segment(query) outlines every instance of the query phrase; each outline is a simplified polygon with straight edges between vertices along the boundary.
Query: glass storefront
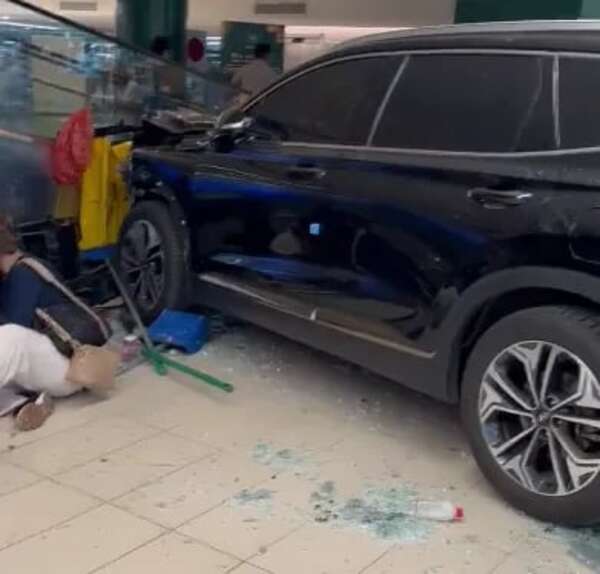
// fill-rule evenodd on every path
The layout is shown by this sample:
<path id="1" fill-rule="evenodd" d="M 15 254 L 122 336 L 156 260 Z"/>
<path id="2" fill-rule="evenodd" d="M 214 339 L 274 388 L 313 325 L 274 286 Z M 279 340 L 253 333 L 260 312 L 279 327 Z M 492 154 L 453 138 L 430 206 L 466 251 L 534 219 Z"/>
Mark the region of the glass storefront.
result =
<path id="1" fill-rule="evenodd" d="M 150 112 L 164 109 L 192 111 L 210 116 L 218 113 L 233 99 L 234 93 L 228 85 L 157 58 L 87 29 L 55 18 L 41 11 L 19 7 L 9 0 L 0 0 L 0 129 L 42 137 L 53 137 L 65 119 L 74 111 L 87 106 L 91 108 L 96 126 L 115 125 L 121 123 L 128 125 L 139 125 L 143 117 Z"/>

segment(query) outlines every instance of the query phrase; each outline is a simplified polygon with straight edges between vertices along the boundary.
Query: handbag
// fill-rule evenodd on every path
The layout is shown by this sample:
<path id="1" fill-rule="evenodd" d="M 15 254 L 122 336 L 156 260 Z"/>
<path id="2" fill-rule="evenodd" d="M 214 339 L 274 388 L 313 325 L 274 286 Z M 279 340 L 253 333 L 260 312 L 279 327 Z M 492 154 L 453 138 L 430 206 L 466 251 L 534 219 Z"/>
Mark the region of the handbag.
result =
<path id="1" fill-rule="evenodd" d="M 99 344 L 83 344 L 64 327 L 69 323 L 69 314 L 62 314 L 65 318 L 65 325 L 60 323 L 47 309 L 36 309 L 36 317 L 43 326 L 43 330 L 53 341 L 58 350 L 70 358 L 70 364 L 67 376 L 67 380 L 79 386 L 97 391 L 109 390 L 114 384 L 117 370 L 120 363 L 120 355 L 105 346 L 110 336 L 110 330 L 101 318 L 86 304 L 70 290 L 66 287 L 41 263 L 31 257 L 24 257 L 18 262 L 29 267 L 48 283 L 55 287 L 59 291 L 74 305 L 75 312 L 71 311 L 70 316 L 80 314 L 87 318 L 87 322 L 95 327 L 96 334 L 91 336 L 85 333 L 88 340 L 97 340 Z"/>
<path id="2" fill-rule="evenodd" d="M 66 300 L 64 304 L 60 304 L 44 309 L 36 309 L 36 317 L 40 327 L 39 330 L 51 339 L 59 351 L 67 357 L 71 357 L 75 350 L 74 343 L 102 347 L 110 338 L 110 328 L 89 306 L 56 278 L 53 273 L 37 260 L 30 257 L 23 257 L 18 263 L 27 266 L 46 282 L 63 294 Z M 68 340 L 64 337 L 65 332 L 69 334 Z M 60 331 L 56 326 L 60 326 Z"/>
<path id="3" fill-rule="evenodd" d="M 77 348 L 72 356 L 69 369 L 67 375 L 67 380 L 82 387 L 95 391 L 107 391 L 114 387 L 116 374 L 120 363 L 120 356 L 115 352 L 105 347 L 95 347 L 86 345 Z"/>
<path id="4" fill-rule="evenodd" d="M 42 321 L 48 325 L 64 344 L 72 349 L 70 363 L 66 378 L 69 382 L 88 389 L 101 392 L 109 390 L 114 386 L 117 370 L 120 364 L 120 355 L 105 346 L 83 345 L 73 339 L 69 333 L 49 315 L 42 310 L 37 310 L 38 315 Z"/>

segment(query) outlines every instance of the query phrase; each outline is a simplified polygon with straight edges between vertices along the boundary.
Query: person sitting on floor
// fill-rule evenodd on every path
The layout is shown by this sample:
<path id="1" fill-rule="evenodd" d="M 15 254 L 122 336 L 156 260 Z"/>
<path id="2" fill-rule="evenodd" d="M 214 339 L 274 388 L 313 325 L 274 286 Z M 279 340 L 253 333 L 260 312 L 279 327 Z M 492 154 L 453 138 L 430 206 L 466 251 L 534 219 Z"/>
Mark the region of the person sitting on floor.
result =
<path id="1" fill-rule="evenodd" d="M 63 339 L 50 332 L 49 325 L 59 325 L 59 331 L 82 344 L 101 346 L 106 343 L 110 333 L 107 327 L 100 318 L 65 287 L 58 283 L 54 285 L 42 277 L 47 275 L 54 281 L 54 274 L 42 263 L 25 256 L 19 248 L 16 237 L 6 217 L 0 216 L 0 387 L 4 408 L 0 405 L 0 413 L 6 414 L 6 404 L 19 404 L 18 396 L 31 400 L 17 413 L 16 424 L 20 430 L 32 430 L 41 426 L 52 412 L 52 398 L 69 396 L 82 390 L 82 386 L 69 379 L 70 360 L 72 351 Z"/>

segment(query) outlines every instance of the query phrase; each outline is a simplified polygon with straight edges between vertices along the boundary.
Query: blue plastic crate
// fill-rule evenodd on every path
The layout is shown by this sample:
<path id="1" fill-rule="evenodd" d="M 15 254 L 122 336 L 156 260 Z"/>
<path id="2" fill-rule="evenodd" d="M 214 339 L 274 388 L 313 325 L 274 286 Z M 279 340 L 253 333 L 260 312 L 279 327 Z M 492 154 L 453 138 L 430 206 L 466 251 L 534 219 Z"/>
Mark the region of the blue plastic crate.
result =
<path id="1" fill-rule="evenodd" d="M 198 353 L 206 343 L 208 339 L 209 329 L 208 319 L 203 316 L 177 311 L 165 310 L 155 322 L 151 326 L 148 331 L 150 338 L 155 344 L 164 344 L 168 346 L 175 347 L 189 354 Z"/>

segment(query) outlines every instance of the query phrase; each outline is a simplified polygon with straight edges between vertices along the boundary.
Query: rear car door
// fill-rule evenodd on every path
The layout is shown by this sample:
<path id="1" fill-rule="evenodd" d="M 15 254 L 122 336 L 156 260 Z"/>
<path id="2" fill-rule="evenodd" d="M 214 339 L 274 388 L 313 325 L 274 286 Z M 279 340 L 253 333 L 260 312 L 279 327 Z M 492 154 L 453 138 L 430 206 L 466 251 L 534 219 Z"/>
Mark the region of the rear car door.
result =
<path id="1" fill-rule="evenodd" d="M 520 263 L 525 265 L 532 254 L 550 263 L 564 255 L 552 243 L 554 230 L 559 236 L 564 230 L 552 227 L 552 218 L 543 216 L 550 210 L 558 169 L 551 153 L 558 147 L 554 101 L 556 59 L 551 56 L 516 53 L 438 53 L 411 54 L 389 97 L 369 145 L 368 153 L 376 174 L 364 188 L 369 197 L 369 226 L 356 250 L 355 263 L 366 275 L 392 286 L 397 297 L 413 313 L 405 319 L 386 323 L 421 349 L 436 352 L 438 328 L 464 289 L 483 275 Z M 514 259 L 515 252 L 523 258 L 519 263 Z"/>
<path id="2" fill-rule="evenodd" d="M 600 56 L 596 54 L 569 54 L 560 57 L 560 126 L 562 157 L 561 162 L 564 167 L 564 179 L 575 193 L 570 196 L 564 211 L 565 216 L 570 222 L 570 241 L 574 258 L 581 264 L 590 264 L 597 266 L 600 262 L 600 235 L 598 231 L 598 207 L 600 203 L 599 177 L 600 155 L 600 114 L 598 114 L 598 95 L 600 91 Z"/>

